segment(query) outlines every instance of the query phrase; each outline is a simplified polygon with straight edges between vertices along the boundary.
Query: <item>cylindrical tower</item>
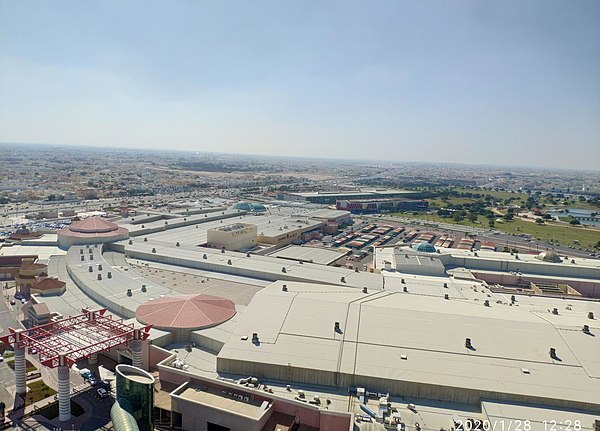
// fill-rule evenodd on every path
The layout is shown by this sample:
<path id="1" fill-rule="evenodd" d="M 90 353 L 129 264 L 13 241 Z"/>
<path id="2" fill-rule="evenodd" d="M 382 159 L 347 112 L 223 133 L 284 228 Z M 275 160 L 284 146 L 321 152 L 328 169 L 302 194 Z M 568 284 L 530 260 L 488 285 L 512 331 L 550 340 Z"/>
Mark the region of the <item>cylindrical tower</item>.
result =
<path id="1" fill-rule="evenodd" d="M 154 389 L 155 378 L 147 372 L 139 368 L 123 364 L 116 366 L 116 396 L 118 407 L 114 406 L 111 410 L 111 418 L 113 414 L 112 410 L 116 410 L 126 411 L 135 419 L 140 431 L 153 431 Z"/>
<path id="2" fill-rule="evenodd" d="M 66 352 L 59 353 L 59 364 L 57 368 L 59 393 L 58 392 L 59 404 L 59 420 L 64 422 L 71 419 L 70 389 L 70 373 L 66 358 Z"/>

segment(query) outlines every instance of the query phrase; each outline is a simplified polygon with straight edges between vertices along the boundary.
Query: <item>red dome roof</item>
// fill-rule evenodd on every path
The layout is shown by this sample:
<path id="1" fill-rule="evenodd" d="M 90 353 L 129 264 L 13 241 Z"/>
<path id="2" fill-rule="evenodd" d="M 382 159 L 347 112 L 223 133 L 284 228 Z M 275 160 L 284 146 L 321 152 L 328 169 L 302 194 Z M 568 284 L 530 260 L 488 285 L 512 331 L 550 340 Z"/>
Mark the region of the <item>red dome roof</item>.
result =
<path id="1" fill-rule="evenodd" d="M 150 324 L 159 329 L 199 329 L 214 326 L 227 321 L 236 314 L 234 303 L 227 299 L 209 295 L 188 295 L 175 297 L 164 297 L 146 302 L 137 308 L 136 316 L 139 321 L 145 324 Z"/>

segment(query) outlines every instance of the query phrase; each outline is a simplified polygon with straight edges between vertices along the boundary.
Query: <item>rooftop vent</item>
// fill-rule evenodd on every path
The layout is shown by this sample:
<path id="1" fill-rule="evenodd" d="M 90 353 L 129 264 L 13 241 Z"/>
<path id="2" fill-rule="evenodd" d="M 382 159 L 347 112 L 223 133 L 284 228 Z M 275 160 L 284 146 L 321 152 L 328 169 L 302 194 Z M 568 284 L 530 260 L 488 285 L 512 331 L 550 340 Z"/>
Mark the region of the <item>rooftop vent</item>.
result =
<path id="1" fill-rule="evenodd" d="M 176 245 L 178 248 L 180 246 L 180 242 L 177 242 Z"/>
<path id="2" fill-rule="evenodd" d="M 444 288 L 448 288 L 448 286 L 447 282 L 444 282 L 443 286 Z"/>
<path id="3" fill-rule="evenodd" d="M 102 280 L 102 274 L 98 273 L 97 276 L 97 280 Z"/>
<path id="4" fill-rule="evenodd" d="M 133 240 L 130 239 L 128 242 L 129 245 L 132 245 L 133 244 Z"/>
<path id="5" fill-rule="evenodd" d="M 585 324 L 584 326 L 583 324 L 583 332 L 586 334 L 590 334 L 590 330 L 589 325 Z"/>
<path id="6" fill-rule="evenodd" d="M 343 277 L 340 277 L 340 282 L 345 283 L 346 282 L 345 277 L 341 276 Z"/>
<path id="7" fill-rule="evenodd" d="M 93 266 L 90 265 L 88 268 L 89 273 L 90 272 L 93 272 Z"/>
<path id="8" fill-rule="evenodd" d="M 92 254 L 93 253 L 93 249 L 89 249 L 89 253 Z"/>
<path id="9" fill-rule="evenodd" d="M 81 257 L 81 261 L 85 261 L 85 256 L 82 255 Z"/>
<path id="10" fill-rule="evenodd" d="M 203 259 L 207 259 L 207 257 L 208 259 L 207 254 L 203 254 Z"/>
<path id="11" fill-rule="evenodd" d="M 112 278 L 112 273 L 109 271 L 107 274 L 107 278 L 110 278 L 108 279 Z"/>
<path id="12" fill-rule="evenodd" d="M 444 299 L 449 300 L 449 295 L 448 294 L 444 294 Z"/>
<path id="13" fill-rule="evenodd" d="M 198 225 L 196 225 L 195 228 L 198 228 Z"/>
<path id="14" fill-rule="evenodd" d="M 93 260 L 94 256 L 91 254 L 90 253 L 89 259 L 90 261 Z"/>
<path id="15" fill-rule="evenodd" d="M 405 284 L 405 280 L 403 277 L 401 280 L 402 285 L 403 284 Z"/>
<path id="16" fill-rule="evenodd" d="M 511 303 L 515 303 L 516 301 L 516 297 L 515 295 L 511 295 Z"/>
<path id="17" fill-rule="evenodd" d="M 471 349 L 473 348 L 471 339 L 470 338 L 466 338 L 465 341 L 465 346 L 467 349 Z"/>
<path id="18" fill-rule="evenodd" d="M 252 336 L 252 343 L 256 345 L 260 344 L 259 343 L 259 340 L 258 333 L 253 333 Z"/>
<path id="19" fill-rule="evenodd" d="M 282 291 L 287 292 L 288 290 L 287 285 L 284 284 L 282 287 Z"/>
<path id="20" fill-rule="evenodd" d="M 489 300 L 485 300 L 484 302 L 484 306 L 489 307 L 490 307 L 490 303 Z"/>
<path id="21" fill-rule="evenodd" d="M 557 315 L 559 314 L 558 308 L 553 308 L 552 313 L 552 314 Z"/>
<path id="22" fill-rule="evenodd" d="M 356 274 L 357 273 L 359 272 L 359 268 L 357 266 L 355 269 Z"/>
<path id="23" fill-rule="evenodd" d="M 142 224 L 142 228 L 145 228 L 145 226 L 146 225 Z"/>
<path id="24" fill-rule="evenodd" d="M 84 253 L 83 249 L 80 249 L 80 254 L 83 254 Z"/>
<path id="25" fill-rule="evenodd" d="M 368 291 L 367 287 L 363 287 L 363 293 L 366 293 L 364 294 L 368 293 Z"/>
<path id="26" fill-rule="evenodd" d="M 594 318 L 594 313 L 590 311 L 589 313 L 588 311 L 588 318 L 593 320 Z"/>
<path id="27" fill-rule="evenodd" d="M 549 353 L 549 354 L 552 359 L 556 359 L 557 357 L 556 353 L 556 349 L 554 348 L 550 348 Z"/>
<path id="28" fill-rule="evenodd" d="M 281 272 L 283 273 L 287 273 L 287 271 L 285 267 L 282 267 Z"/>
<path id="29" fill-rule="evenodd" d="M 408 289 L 407 286 L 404 286 L 403 288 L 403 292 L 404 292 L 408 293 Z"/>
<path id="30" fill-rule="evenodd" d="M 156 248 L 152 248 L 152 253 L 156 253 Z"/>
<path id="31" fill-rule="evenodd" d="M 132 290 L 129 288 L 128 288 L 126 293 L 128 297 L 131 297 L 132 295 Z"/>
<path id="32" fill-rule="evenodd" d="M 340 326 L 340 322 L 336 321 L 335 323 L 334 321 L 334 331 L 338 333 L 342 332 L 341 331 Z"/>
<path id="33" fill-rule="evenodd" d="M 227 263 L 228 265 L 232 265 L 232 263 L 231 259 L 228 259 Z"/>
<path id="34" fill-rule="evenodd" d="M 101 271 L 103 270 L 103 268 L 102 264 L 98 264 L 98 270 Z"/>
<path id="35" fill-rule="evenodd" d="M 225 247 L 222 247 L 221 249 L 221 253 L 225 253 Z"/>
<path id="36" fill-rule="evenodd" d="M 147 288 L 145 284 L 144 283 L 141 287 L 141 291 L 145 293 L 146 291 L 147 293 Z"/>
<path id="37" fill-rule="evenodd" d="M 148 240 L 146 236 L 144 239 L 144 242 L 148 242 Z"/>
<path id="38" fill-rule="evenodd" d="M 247 257 L 249 258 L 251 256 L 250 253 L 247 253 L 246 256 Z"/>

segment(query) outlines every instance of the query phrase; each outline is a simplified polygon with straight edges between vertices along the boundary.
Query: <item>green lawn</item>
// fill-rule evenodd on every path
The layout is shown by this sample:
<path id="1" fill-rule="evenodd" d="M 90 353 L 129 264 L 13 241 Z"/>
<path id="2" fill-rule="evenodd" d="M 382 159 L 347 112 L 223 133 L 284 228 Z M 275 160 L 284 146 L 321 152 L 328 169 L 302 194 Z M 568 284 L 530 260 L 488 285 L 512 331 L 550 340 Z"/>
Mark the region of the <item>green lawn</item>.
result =
<path id="1" fill-rule="evenodd" d="M 26 372 L 32 372 L 37 370 L 37 369 L 30 361 L 26 359 Z M 14 370 L 14 364 L 15 360 L 13 359 L 11 359 L 7 361 L 7 365 L 13 370 Z"/>
<path id="2" fill-rule="evenodd" d="M 27 404 L 31 404 L 51 396 L 55 395 L 57 392 L 53 389 L 47 386 L 42 380 L 38 380 L 27 384 L 28 391 L 25 396 L 25 400 Z"/>
<path id="3" fill-rule="evenodd" d="M 563 246 L 576 245 L 572 242 L 577 240 L 581 243 L 576 246 L 585 249 L 591 249 L 600 239 L 600 231 L 587 229 L 586 228 L 560 225 L 555 222 L 546 223 L 542 225 L 521 220 L 516 219 L 510 222 L 500 223 L 496 223 L 496 229 L 504 232 L 517 234 L 526 233 L 546 241 L 552 240 L 557 241 Z"/>

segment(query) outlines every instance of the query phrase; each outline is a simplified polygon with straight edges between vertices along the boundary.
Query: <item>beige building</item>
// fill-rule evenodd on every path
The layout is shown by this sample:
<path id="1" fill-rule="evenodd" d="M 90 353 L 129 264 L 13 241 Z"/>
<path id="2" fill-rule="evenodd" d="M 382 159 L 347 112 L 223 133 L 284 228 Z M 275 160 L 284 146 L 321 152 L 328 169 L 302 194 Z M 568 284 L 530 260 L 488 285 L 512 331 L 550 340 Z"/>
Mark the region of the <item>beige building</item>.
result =
<path id="1" fill-rule="evenodd" d="M 253 224 L 243 223 L 237 223 L 228 225 L 207 230 L 207 246 L 215 248 L 224 248 L 228 250 L 235 250 L 250 249 L 256 246 L 257 238 L 257 226 Z"/>
<path id="2" fill-rule="evenodd" d="M 258 227 L 258 242 L 264 244 L 270 244 L 280 247 L 291 244 L 295 241 L 300 241 L 303 233 L 319 230 L 325 225 L 323 221 L 307 218 L 290 217 L 265 223 L 261 223 Z"/>

